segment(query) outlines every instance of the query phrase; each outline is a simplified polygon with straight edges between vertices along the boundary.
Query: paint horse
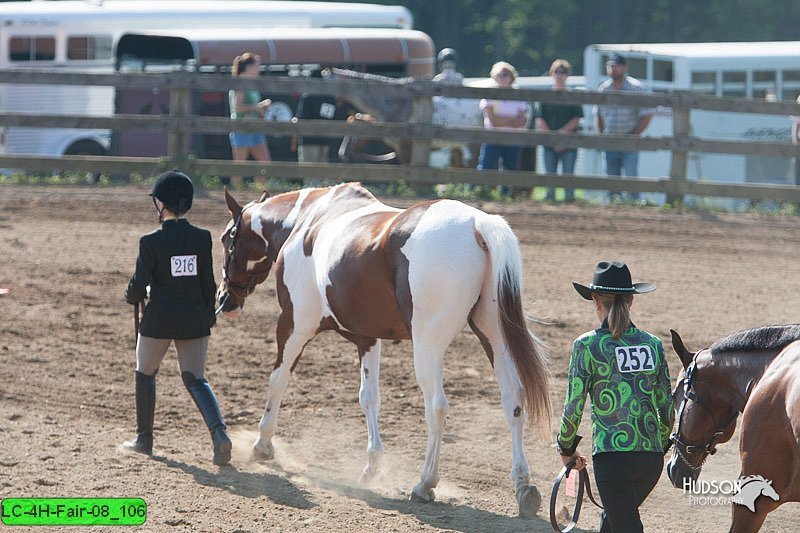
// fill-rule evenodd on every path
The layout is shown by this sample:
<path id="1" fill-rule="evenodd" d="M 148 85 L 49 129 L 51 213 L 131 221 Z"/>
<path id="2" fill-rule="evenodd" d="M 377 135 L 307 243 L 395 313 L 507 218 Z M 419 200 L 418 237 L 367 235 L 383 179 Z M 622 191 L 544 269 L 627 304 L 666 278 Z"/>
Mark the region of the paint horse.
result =
<path id="1" fill-rule="evenodd" d="M 731 532 L 751 532 L 759 530 L 769 512 L 788 501 L 800 501 L 800 325 L 764 327 L 740 332 L 717 341 L 709 348 L 694 353 L 687 350 L 677 332 L 672 331 L 673 345 L 684 366 L 673 393 L 677 407 L 677 428 L 673 436 L 674 452 L 667 466 L 668 476 L 675 487 L 680 488 L 696 480 L 707 457 L 715 453 L 717 445 L 731 440 L 740 412 L 742 416 L 740 446 L 742 491 L 733 497 Z M 758 493 L 751 494 L 754 485 L 760 488 Z"/>
<path id="2" fill-rule="evenodd" d="M 467 324 L 476 333 L 492 365 L 500 387 L 502 404 L 512 435 L 512 474 L 521 515 L 529 518 L 537 512 L 541 496 L 532 485 L 522 441 L 527 419 L 548 433 L 551 414 L 545 357 L 526 323 L 521 305 L 523 272 L 518 239 L 504 220 L 455 201 L 429 201 L 401 210 L 386 206 L 359 184 L 347 183 L 330 188 L 306 189 L 270 197 L 265 193 L 260 200 L 241 207 L 226 189 L 225 198 L 231 218 L 221 238 L 225 249 L 223 279 L 217 294 L 223 312 L 237 312 L 257 284 L 264 281 L 274 263 L 277 296 L 281 311 L 276 328 L 277 356 L 258 437 L 253 450 L 255 458 L 272 459 L 278 411 L 292 372 L 306 344 L 321 331 L 334 330 L 356 345 L 361 363 L 359 401 L 366 418 L 368 433 L 368 460 L 361 479 L 367 481 L 378 472 L 383 450 L 378 424 L 380 406 L 379 377 L 382 339 L 412 339 L 415 376 L 423 394 L 428 437 L 421 481 L 412 489 L 411 500 L 431 502 L 439 479 L 439 458 L 448 404 L 443 387 L 444 354 L 451 341 Z"/>

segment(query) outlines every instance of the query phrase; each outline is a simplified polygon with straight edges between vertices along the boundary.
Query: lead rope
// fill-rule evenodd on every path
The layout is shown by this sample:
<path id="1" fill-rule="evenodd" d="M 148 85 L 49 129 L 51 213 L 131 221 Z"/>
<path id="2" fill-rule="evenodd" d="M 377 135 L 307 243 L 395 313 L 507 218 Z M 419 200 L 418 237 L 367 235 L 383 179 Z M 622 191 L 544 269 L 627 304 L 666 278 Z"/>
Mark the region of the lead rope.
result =
<path id="1" fill-rule="evenodd" d="M 556 516 L 556 507 L 559 488 L 561 483 L 569 474 L 575 465 L 575 461 L 571 461 L 568 465 L 564 466 L 555 480 L 550 501 L 550 521 L 551 525 L 556 532 L 563 533 L 568 533 L 576 527 L 580 514 L 584 492 L 588 495 L 589 500 L 598 508 L 603 509 L 602 505 L 597 502 L 592 492 L 588 473 L 586 467 L 579 472 L 578 489 L 575 507 L 572 514 L 571 521 L 562 529 L 559 525 Z"/>

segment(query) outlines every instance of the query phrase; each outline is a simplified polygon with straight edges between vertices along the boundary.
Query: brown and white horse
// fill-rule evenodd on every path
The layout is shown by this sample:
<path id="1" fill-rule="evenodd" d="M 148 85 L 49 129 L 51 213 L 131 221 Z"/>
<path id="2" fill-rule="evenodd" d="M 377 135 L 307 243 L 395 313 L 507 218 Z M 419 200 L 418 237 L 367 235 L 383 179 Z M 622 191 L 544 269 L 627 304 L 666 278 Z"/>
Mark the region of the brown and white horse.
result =
<path id="1" fill-rule="evenodd" d="M 522 517 L 536 515 L 540 501 L 539 493 L 530 483 L 529 468 L 522 441 L 527 418 L 537 423 L 544 433 L 549 432 L 551 412 L 545 356 L 527 327 L 522 308 L 522 263 L 518 240 L 505 220 L 452 200 L 428 201 L 403 210 L 385 206 L 359 184 L 348 183 L 329 188 L 308 189 L 267 197 L 241 207 L 226 189 L 225 198 L 231 218 L 222 236 L 225 251 L 223 277 L 217 296 L 223 312 L 237 312 L 258 283 L 264 282 L 274 262 L 280 312 L 276 337 L 278 353 L 253 454 L 258 458 L 271 459 L 279 407 L 293 369 L 306 344 L 321 331 L 334 330 L 357 346 L 361 364 L 360 404 L 366 416 L 368 432 L 368 461 L 361 478 L 366 481 L 377 473 L 383 450 L 378 424 L 381 339 L 412 339 L 415 375 L 424 397 L 428 439 L 421 480 L 412 490 L 412 500 L 431 502 L 439 479 L 439 457 L 448 404 L 443 387 L 443 356 L 452 339 L 468 324 L 477 335 L 494 369 L 512 438 L 512 476 Z"/>

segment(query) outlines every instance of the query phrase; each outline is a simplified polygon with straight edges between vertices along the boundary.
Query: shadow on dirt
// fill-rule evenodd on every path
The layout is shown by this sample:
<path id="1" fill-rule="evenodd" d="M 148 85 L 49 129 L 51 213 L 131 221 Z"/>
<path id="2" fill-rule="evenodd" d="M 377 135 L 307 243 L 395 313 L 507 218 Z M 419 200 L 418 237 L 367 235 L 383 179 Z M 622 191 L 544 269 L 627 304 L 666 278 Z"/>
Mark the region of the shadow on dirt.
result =
<path id="1" fill-rule="evenodd" d="M 222 467 L 216 472 L 211 471 L 161 456 L 152 456 L 153 460 L 161 463 L 168 467 L 180 470 L 192 476 L 198 484 L 222 489 L 239 496 L 250 498 L 266 497 L 276 504 L 299 509 L 311 509 L 318 505 L 309 500 L 307 492 L 297 487 L 288 480 L 278 476 L 263 472 L 255 473 L 239 471 L 232 465 Z"/>
<path id="2" fill-rule="evenodd" d="M 316 476 L 311 478 L 315 485 L 347 497 L 360 500 L 373 508 L 416 517 L 420 522 L 436 528 L 467 533 L 500 532 L 514 532 L 525 531 L 538 532 L 553 531 L 545 517 L 545 503 L 543 503 L 540 515 L 532 520 L 526 520 L 512 516 L 498 514 L 465 505 L 435 501 L 429 504 L 424 504 L 388 497 L 367 488 L 360 488 Z M 577 533 L 583 530 L 575 529 Z"/>

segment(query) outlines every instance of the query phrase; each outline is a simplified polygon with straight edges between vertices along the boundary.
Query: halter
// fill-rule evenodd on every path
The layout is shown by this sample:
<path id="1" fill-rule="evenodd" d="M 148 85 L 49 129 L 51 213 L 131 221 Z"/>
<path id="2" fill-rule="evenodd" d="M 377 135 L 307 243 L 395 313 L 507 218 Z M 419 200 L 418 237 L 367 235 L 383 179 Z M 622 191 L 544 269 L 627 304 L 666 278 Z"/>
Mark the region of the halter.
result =
<path id="1" fill-rule="evenodd" d="M 697 370 L 697 354 L 687 369 L 683 380 L 684 388 L 684 396 L 678 412 L 678 428 L 670 437 L 677 454 L 685 465 L 693 472 L 700 470 L 708 457 L 716 453 L 716 441 L 725 433 L 725 429 L 737 419 L 739 413 L 735 412 L 732 418 L 722 425 L 718 424 L 713 412 L 709 406 L 700 398 L 692 387 Z M 681 435 L 681 430 L 683 422 L 683 415 L 689 399 L 704 408 L 711 418 L 716 429 L 705 445 L 686 442 Z M 706 453 L 699 465 L 693 465 L 685 455 L 695 453 L 699 450 Z"/>
<path id="2" fill-rule="evenodd" d="M 228 248 L 228 256 L 224 265 L 223 274 L 223 281 L 225 282 L 228 292 L 216 312 L 218 314 L 222 309 L 227 301 L 229 294 L 234 292 L 240 294 L 242 301 L 255 290 L 256 285 L 260 282 L 257 278 L 267 275 L 275 258 L 270 256 L 270 249 L 269 245 L 266 246 L 267 250 L 265 257 L 268 259 L 266 268 L 260 269 L 250 272 L 237 261 L 235 256 L 236 238 L 239 232 L 244 212 L 247 208 L 246 206 L 240 213 L 234 225 L 230 231 L 229 235 L 231 242 Z M 230 280 L 228 274 L 231 262 L 240 270 L 249 275 L 247 282 L 243 285 L 238 284 Z"/>

